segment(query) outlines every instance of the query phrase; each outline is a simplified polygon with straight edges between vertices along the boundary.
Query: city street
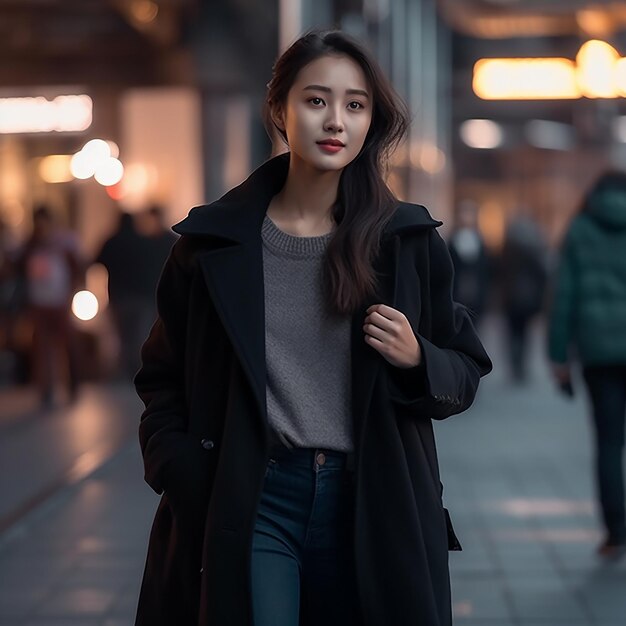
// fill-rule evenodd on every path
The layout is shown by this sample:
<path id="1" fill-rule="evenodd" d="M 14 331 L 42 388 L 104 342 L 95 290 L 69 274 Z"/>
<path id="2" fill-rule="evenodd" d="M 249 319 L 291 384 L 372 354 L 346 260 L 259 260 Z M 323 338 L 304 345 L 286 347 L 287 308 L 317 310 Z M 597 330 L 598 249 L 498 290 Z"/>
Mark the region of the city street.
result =
<path id="1" fill-rule="evenodd" d="M 554 393 L 541 352 L 541 334 L 536 333 L 531 380 L 519 389 L 508 383 L 498 337 L 498 323 L 490 321 L 485 339 L 497 368 L 484 382 L 475 405 L 466 413 L 436 424 L 445 500 L 464 551 L 450 553 L 455 620 L 456 625 L 495 626 L 622 625 L 626 608 L 626 558 L 619 563 L 601 564 L 593 552 L 601 537 L 594 504 L 589 435 L 584 394 L 579 387 L 573 402 Z M 132 625 L 150 524 L 158 499 L 144 482 L 135 429 L 142 405 L 131 388 L 92 386 L 84 388 L 77 404 L 68 411 L 59 409 L 45 415 L 36 413 L 34 399 L 26 392 L 2 391 L 0 428 L 0 625 L 5 626 L 125 626 Z"/>

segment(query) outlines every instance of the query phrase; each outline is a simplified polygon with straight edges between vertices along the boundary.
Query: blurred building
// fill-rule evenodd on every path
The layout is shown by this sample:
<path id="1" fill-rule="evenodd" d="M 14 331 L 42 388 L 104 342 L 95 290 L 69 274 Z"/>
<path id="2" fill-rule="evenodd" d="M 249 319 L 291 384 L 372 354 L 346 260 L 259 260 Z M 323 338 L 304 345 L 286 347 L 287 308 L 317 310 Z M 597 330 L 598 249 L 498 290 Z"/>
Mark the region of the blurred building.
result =
<path id="1" fill-rule="evenodd" d="M 538 220 L 553 244 L 558 241 L 571 214 L 579 208 L 583 193 L 600 172 L 609 167 L 626 169 L 626 59 L 626 3 L 609 0 L 440 0 L 439 7 L 446 22 L 453 30 L 451 99 L 453 110 L 452 158 L 455 169 L 455 195 L 458 200 L 469 198 L 481 204 L 481 223 L 488 242 L 497 248 L 501 244 L 505 226 L 515 214 L 522 212 Z"/>
<path id="2" fill-rule="evenodd" d="M 18 240 L 29 232 L 33 205 L 48 202 L 66 223 L 79 232 L 85 255 L 93 254 L 115 225 L 119 207 L 131 213 L 155 202 L 166 208 L 168 225 L 181 219 L 191 206 L 215 199 L 269 156 L 273 150 L 262 126 L 260 112 L 275 57 L 305 30 L 314 27 L 340 28 L 368 42 L 414 117 L 408 140 L 395 155 L 389 183 L 401 198 L 423 203 L 450 228 L 456 207 L 466 199 L 478 204 L 480 229 L 489 248 L 499 248 L 506 226 L 518 213 L 536 219 L 554 245 L 588 185 L 606 166 L 623 167 L 626 160 L 626 13 L 624 3 L 607 0 L 267 0 L 225 0 L 218 2 L 191 0 L 0 0 L 0 58 L 11 61 L 0 64 L 0 214 Z M 90 273 L 87 287 L 99 296 L 106 291 Z"/>
<path id="3" fill-rule="evenodd" d="M 250 0 L 227 0 L 218 4 L 193 0 L 84 0 L 79 3 L 61 0 L 3 0 L 0 4 L 0 53 L 13 62 L 0 65 L 0 209 L 17 231 L 28 231 L 32 204 L 45 199 L 73 226 L 80 230 L 87 252 L 93 251 L 115 221 L 115 202 L 130 212 L 154 201 L 167 206 L 171 223 L 183 217 L 191 206 L 212 199 L 240 181 L 272 150 L 261 124 L 260 109 L 276 55 L 308 27 L 340 27 L 370 42 L 400 93 L 407 99 L 416 118 L 408 144 L 397 155 L 392 183 L 400 195 L 422 198 L 423 202 L 445 211 L 450 202 L 447 158 L 449 114 L 443 81 L 449 66 L 447 29 L 442 26 L 434 2 L 414 0 L 276 0 L 261 3 Z M 78 181 L 69 171 L 69 159 L 95 137 L 115 144 L 111 156 L 124 166 L 123 178 L 117 184 L 115 173 Z"/>

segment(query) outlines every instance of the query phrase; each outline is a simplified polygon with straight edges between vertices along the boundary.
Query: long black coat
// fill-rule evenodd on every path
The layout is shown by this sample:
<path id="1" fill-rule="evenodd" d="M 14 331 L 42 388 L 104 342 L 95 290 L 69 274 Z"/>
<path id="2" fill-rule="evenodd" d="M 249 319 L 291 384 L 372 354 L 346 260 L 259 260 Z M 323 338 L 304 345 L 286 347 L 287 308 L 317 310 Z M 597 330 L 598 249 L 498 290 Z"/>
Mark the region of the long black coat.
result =
<path id="1" fill-rule="evenodd" d="M 158 318 L 142 350 L 142 366 L 134 382 L 146 407 L 139 426 L 147 483 L 162 496 L 152 529 L 136 624 L 142 626 L 252 626 L 250 576 L 251 544 L 268 452 L 261 226 L 269 201 L 285 182 L 289 156 L 284 154 L 265 163 L 242 184 L 211 205 L 196 208 L 173 229 L 181 235 L 164 268 L 157 294 Z M 351 329 L 353 422 L 356 452 L 354 550 L 360 604 L 365 626 L 450 626 L 451 614 L 448 561 L 449 538 L 431 421 L 462 412 L 472 404 L 480 377 L 492 368 L 465 310 L 451 299 L 452 267 L 447 248 L 434 228 L 442 224 L 432 219 L 424 207 L 400 202 L 386 229 L 382 250 L 374 267 L 383 274 L 380 291 L 353 316 Z M 405 313 L 423 349 L 424 368 L 396 369 L 365 342 L 362 327 L 368 305 L 382 302 Z"/>

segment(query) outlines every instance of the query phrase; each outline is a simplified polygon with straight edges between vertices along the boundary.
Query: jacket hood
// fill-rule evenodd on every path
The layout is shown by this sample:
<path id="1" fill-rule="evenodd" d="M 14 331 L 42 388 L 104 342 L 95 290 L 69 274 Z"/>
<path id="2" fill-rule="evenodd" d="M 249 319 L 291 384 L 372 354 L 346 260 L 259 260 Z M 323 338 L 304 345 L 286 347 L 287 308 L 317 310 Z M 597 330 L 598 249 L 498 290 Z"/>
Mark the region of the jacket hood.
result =
<path id="1" fill-rule="evenodd" d="M 626 190 L 608 189 L 603 192 L 598 194 L 590 200 L 586 213 L 590 217 L 601 226 L 612 229 L 626 229 Z"/>

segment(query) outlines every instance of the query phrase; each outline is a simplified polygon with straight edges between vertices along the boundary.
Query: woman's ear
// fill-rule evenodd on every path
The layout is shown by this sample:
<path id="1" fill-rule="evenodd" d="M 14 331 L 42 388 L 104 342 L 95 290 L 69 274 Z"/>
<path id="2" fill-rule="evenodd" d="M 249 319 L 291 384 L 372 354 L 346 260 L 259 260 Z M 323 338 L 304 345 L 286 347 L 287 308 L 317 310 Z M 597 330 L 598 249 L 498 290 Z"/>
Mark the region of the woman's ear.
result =
<path id="1" fill-rule="evenodd" d="M 280 105 L 271 105 L 270 112 L 271 118 L 273 122 L 280 131 L 285 132 L 285 126 L 284 121 L 283 110 Z"/>

